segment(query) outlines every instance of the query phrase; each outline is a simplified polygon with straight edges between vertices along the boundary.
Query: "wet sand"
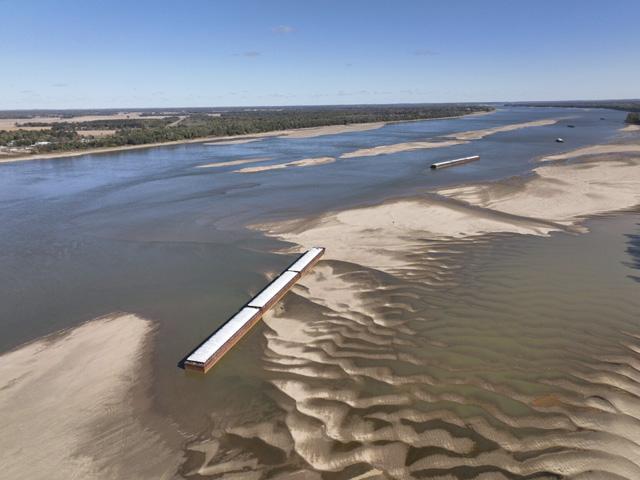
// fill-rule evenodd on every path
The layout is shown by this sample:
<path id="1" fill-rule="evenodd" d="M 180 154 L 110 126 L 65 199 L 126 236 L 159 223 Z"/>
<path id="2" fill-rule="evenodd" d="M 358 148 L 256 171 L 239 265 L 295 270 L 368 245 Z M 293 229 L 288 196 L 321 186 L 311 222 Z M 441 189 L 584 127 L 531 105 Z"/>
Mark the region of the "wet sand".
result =
<path id="1" fill-rule="evenodd" d="M 114 305 L 153 320 L 159 327 L 153 338 L 153 375 L 134 379 L 132 366 L 148 360 L 149 334 L 139 336 L 123 325 L 112 335 L 95 336 L 97 353 L 114 335 L 136 359 L 118 367 L 119 379 L 154 389 L 146 391 L 109 386 L 122 401 L 109 404 L 113 427 L 100 422 L 90 436 L 76 438 L 88 448 L 72 458 L 92 457 L 78 472 L 109 478 L 157 478 L 179 463 L 178 478 L 354 479 L 411 478 L 483 479 L 640 478 L 640 358 L 638 275 L 638 214 L 628 207 L 638 203 L 638 154 L 631 152 L 579 157 L 565 163 L 536 164 L 532 160 L 562 147 L 535 149 L 547 132 L 500 138 L 491 158 L 478 165 L 489 170 L 513 159 L 500 149 L 514 141 L 526 151 L 527 175 L 505 179 L 501 169 L 494 177 L 467 175 L 474 165 L 447 172 L 460 177 L 445 182 L 422 165 L 393 180 L 402 188 L 389 190 L 384 182 L 358 185 L 358 160 L 319 169 L 294 170 L 294 176 L 263 175 L 260 190 L 250 190 L 247 178 L 227 172 L 213 175 L 191 168 L 206 162 L 256 161 L 263 154 L 296 162 L 338 157 L 342 151 L 412 138 L 444 138 L 441 132 L 420 136 L 420 128 L 403 127 L 401 131 L 344 139 L 339 149 L 320 151 L 323 141 L 287 143 L 285 154 L 251 146 L 215 156 L 208 145 L 191 158 L 181 148 L 180 159 L 139 165 L 148 174 L 81 188 L 80 208 L 40 178 L 46 173 L 38 167 L 28 183 L 14 188 L 51 206 L 60 205 L 69 216 L 42 215 L 75 236 L 67 244 L 57 228 L 52 238 L 6 228 L 17 268 L 34 271 L 9 291 L 10 301 L 66 278 L 73 295 L 66 297 L 56 290 L 37 298 L 54 312 L 83 292 L 83 309 Z M 266 281 L 265 277 L 289 264 L 289 258 L 268 252 L 299 250 L 307 243 L 329 247 L 324 259 L 206 377 L 189 375 L 175 367 L 178 359 Z M 240 250 L 224 244 L 217 232 L 233 225 L 219 220 L 246 209 L 274 220 L 254 227 L 276 239 L 242 243 Z M 144 462 L 133 447 L 129 458 L 122 455 L 123 424 L 146 429 Z M 300 207 L 337 192 L 326 188 L 353 171 L 344 183 L 351 196 L 315 211 Z M 92 173 L 75 163 L 66 176 L 52 178 L 54 185 L 85 182 Z M 400 163 L 380 158 L 381 176 L 388 182 Z M 101 416 L 79 409 L 80 414 L 63 421 L 76 426 Z M 72 263 L 74 252 L 98 233 L 104 237 Z M 23 240 L 42 237 L 51 249 L 32 260 L 39 247 Z M 105 282 L 90 281 L 88 270 L 104 264 Z M 496 122 L 471 121 L 462 131 L 483 131 Z M 36 284 L 44 260 L 56 274 Z M 15 193 L 5 196 L 7 208 L 28 202 Z M 87 349 L 73 347 L 66 359 L 87 358 Z M 526 112 L 505 123 L 513 126 L 531 118 Z M 129 157 L 114 161 L 115 175 L 121 175 L 121 162 L 133 163 Z M 18 305 L 16 318 L 36 324 Z M 76 343 L 54 341 L 43 339 L 55 349 Z M 72 464 L 53 441 L 60 463 Z M 90 447 L 96 438 L 104 455 L 99 458 Z M 284 187 L 295 176 L 295 197 Z M 406 187 L 413 180 L 423 181 L 420 191 Z M 286 206 L 272 214 L 279 195 Z M 94 392 L 83 383 L 80 399 Z M 40 191 L 56 202 L 43 202 L 36 194 Z M 2 409 L 18 412 L 19 400 Z M 70 263 L 76 277 L 60 271 Z M 151 403 L 163 419 L 154 417 L 146 402 Z M 14 377 L 0 376 L 0 389 Z M 147 459 L 167 460 L 166 468 Z M 96 379 L 89 361 L 84 370 Z M 589 124 L 602 126 L 597 115 Z M 144 473 L 125 470 L 124 463 Z M 128 295 L 113 295 L 117 287 Z M 55 383 L 54 373 L 44 380 Z"/>
<path id="2" fill-rule="evenodd" d="M 392 200 L 379 205 L 329 213 L 318 217 L 256 226 L 269 234 L 293 244 L 293 250 L 321 243 L 328 248 L 325 257 L 281 305 L 265 317 L 265 361 L 282 415 L 260 423 L 249 422 L 219 434 L 219 450 L 230 452 L 238 436 L 245 441 L 257 438 L 289 459 L 288 464 L 306 474 L 333 472 L 339 478 L 521 478 L 637 478 L 640 474 L 640 410 L 636 405 L 640 390 L 639 333 L 633 322 L 639 305 L 633 281 L 619 276 L 610 284 L 597 282 L 593 268 L 603 276 L 620 264 L 598 237 L 567 235 L 545 239 L 556 231 L 586 232 L 585 217 L 640 205 L 640 157 L 608 155 L 569 164 L 538 167 L 530 177 L 441 190 L 416 198 Z M 272 470 L 258 460 L 250 466 L 245 457 L 245 465 L 256 478 Z M 220 466 L 214 453 L 208 463 L 231 473 L 229 458 Z M 605 235 L 609 227 L 602 226 L 597 235 Z"/>
<path id="3" fill-rule="evenodd" d="M 143 360 L 152 330 L 151 323 L 134 315 L 120 314 L 97 319 L 65 332 L 36 341 L 0 356 L 0 427 L 0 461 L 3 478 L 93 479 L 122 478 L 171 478 L 181 458 L 175 452 L 175 445 L 168 445 L 152 427 L 144 412 L 149 401 L 140 398 L 146 396 L 144 375 L 148 375 L 147 361 Z"/>

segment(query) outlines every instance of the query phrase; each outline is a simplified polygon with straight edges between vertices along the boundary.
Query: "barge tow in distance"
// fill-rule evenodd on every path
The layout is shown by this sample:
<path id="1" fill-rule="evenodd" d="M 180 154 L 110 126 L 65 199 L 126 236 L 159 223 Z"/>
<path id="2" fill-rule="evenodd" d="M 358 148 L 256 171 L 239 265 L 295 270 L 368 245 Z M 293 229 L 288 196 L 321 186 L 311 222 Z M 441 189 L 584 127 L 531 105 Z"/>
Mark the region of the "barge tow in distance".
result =
<path id="1" fill-rule="evenodd" d="M 480 160 L 480 155 L 474 155 L 476 156 L 471 156 L 445 161 L 433 163 L 430 168 L 435 169 L 445 168 L 454 166 L 468 163 Z"/>

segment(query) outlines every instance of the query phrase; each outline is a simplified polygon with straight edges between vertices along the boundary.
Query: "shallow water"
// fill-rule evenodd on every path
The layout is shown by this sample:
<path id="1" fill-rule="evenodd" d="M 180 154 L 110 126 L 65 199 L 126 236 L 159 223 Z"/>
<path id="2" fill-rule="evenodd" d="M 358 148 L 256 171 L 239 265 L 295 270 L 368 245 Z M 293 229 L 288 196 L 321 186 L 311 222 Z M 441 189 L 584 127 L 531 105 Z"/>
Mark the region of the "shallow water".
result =
<path id="1" fill-rule="evenodd" d="M 190 375 L 176 367 L 179 360 L 265 284 L 265 276 L 283 269 L 293 257 L 270 253 L 283 245 L 244 227 L 255 222 L 299 217 L 459 183 L 501 179 L 531 171 L 534 158 L 608 140 L 616 136 L 625 114 L 611 111 L 513 108 L 488 115 L 458 119 L 391 124 L 377 130 L 304 139 L 271 138 L 252 143 L 218 146 L 195 144 L 111 154 L 0 165 L 0 352 L 40 336 L 115 311 L 133 312 L 158 324 L 153 353 L 154 375 L 152 390 L 155 409 L 193 440 L 182 473 L 258 472 L 273 474 L 300 469 L 322 471 L 325 478 L 347 478 L 376 469 L 398 477 L 436 477 L 450 472 L 460 479 L 499 470 L 507 477 L 550 478 L 560 474 L 546 464 L 588 467 L 587 457 L 598 451 L 619 475 L 631 479 L 638 472 L 617 457 L 638 459 L 637 369 L 638 255 L 638 216 L 633 214 L 590 221 L 592 233 L 580 236 L 557 234 L 549 238 L 497 235 L 466 241 L 432 242 L 412 258 L 412 268 L 393 276 L 353 264 L 326 261 L 299 287 L 207 376 Z M 255 157 L 273 157 L 266 164 L 345 153 L 357 149 L 541 119 L 573 117 L 556 125 L 504 132 L 459 146 L 339 161 L 318 167 L 282 169 L 254 174 L 232 173 L 237 167 L 195 169 L 197 165 Z M 431 162 L 480 153 L 481 162 L 434 173 L 427 168 Z M 565 145 L 552 141 L 562 135 Z"/>

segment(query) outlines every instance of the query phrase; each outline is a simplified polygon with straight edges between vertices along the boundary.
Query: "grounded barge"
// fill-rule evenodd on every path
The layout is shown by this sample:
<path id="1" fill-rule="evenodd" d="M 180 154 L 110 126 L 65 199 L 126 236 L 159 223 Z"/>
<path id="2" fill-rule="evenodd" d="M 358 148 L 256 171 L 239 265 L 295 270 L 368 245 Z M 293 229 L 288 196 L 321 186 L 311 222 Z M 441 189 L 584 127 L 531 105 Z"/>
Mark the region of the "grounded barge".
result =
<path id="1" fill-rule="evenodd" d="M 231 349 L 261 318 L 274 304 L 278 302 L 297 281 L 301 278 L 303 274 L 314 266 L 324 253 L 325 249 L 321 247 L 313 247 L 299 258 L 226 322 L 184 360 L 184 368 L 205 373 Z"/>
<path id="2" fill-rule="evenodd" d="M 480 160 L 479 154 L 474 156 L 470 156 L 457 159 L 439 162 L 433 163 L 430 168 L 432 169 L 436 169 L 450 167 L 467 163 Z"/>

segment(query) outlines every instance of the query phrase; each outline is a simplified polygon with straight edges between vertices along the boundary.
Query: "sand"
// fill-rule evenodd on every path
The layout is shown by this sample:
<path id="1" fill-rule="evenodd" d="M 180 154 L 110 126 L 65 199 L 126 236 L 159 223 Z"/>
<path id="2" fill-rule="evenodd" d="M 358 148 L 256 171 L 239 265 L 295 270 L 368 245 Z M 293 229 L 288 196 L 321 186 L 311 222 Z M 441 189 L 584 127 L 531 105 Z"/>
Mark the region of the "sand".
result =
<path id="1" fill-rule="evenodd" d="M 255 173 L 272 170 L 283 169 L 289 167 L 305 167 L 321 165 L 335 162 L 335 158 L 331 157 L 319 157 L 317 158 L 309 158 L 300 160 L 277 164 L 262 166 L 248 167 L 234 171 L 234 173 Z"/>
<path id="2" fill-rule="evenodd" d="M 249 158 L 223 162 L 211 163 L 197 166 L 194 168 L 216 168 L 230 166 L 235 166 L 250 163 L 255 163 L 260 162 L 267 161 L 272 159 L 272 157 L 256 157 L 254 158 Z"/>
<path id="3" fill-rule="evenodd" d="M 625 132 L 633 132 L 640 131 L 640 125 L 630 124 L 620 129 L 620 131 Z"/>
<path id="4" fill-rule="evenodd" d="M 568 165 L 539 166 L 530 177 L 446 189 L 418 197 L 392 200 L 382 204 L 327 213 L 317 218 L 296 220 L 254 226 L 270 235 L 306 248 L 320 244 L 327 248 L 325 258 L 352 262 L 392 273 L 407 266 L 407 256 L 413 252 L 425 249 L 428 241 L 469 237 L 501 232 L 523 234 L 546 235 L 555 230 L 580 230 L 579 224 L 587 216 L 630 208 L 640 204 L 640 157 L 626 158 L 607 156 L 591 161 Z"/>
<path id="5" fill-rule="evenodd" d="M 144 387 L 145 364 L 140 362 L 153 327 L 150 322 L 131 314 L 120 314 L 93 320 L 71 330 L 27 344 L 0 356 L 0 459 L 3 478 L 45 478 L 49 479 L 172 478 L 179 459 L 148 425 L 143 425 L 139 390 Z"/>
<path id="6" fill-rule="evenodd" d="M 587 216 L 630 208 L 640 204 L 640 156 L 632 159 L 616 158 L 598 159 L 570 165 L 554 165 L 539 167 L 534 170 L 535 176 L 516 185 L 514 189 L 502 188 L 494 184 L 475 185 L 444 190 L 438 193 L 481 207 L 510 214 L 543 219 L 565 225 L 574 225 Z"/>
<path id="7" fill-rule="evenodd" d="M 373 156 L 398 153 L 402 152 L 426 149 L 439 148 L 447 147 L 467 143 L 473 140 L 477 140 L 493 134 L 527 128 L 556 124 L 559 119 L 545 119 L 541 120 L 508 125 L 486 129 L 456 133 L 442 137 L 441 139 L 436 138 L 423 141 L 407 142 L 389 145 L 385 145 L 369 148 L 360 149 L 342 154 L 339 158 L 347 158 Z"/>
<path id="8" fill-rule="evenodd" d="M 321 136 L 355 132 L 373 130 L 383 127 L 386 123 L 384 122 L 374 122 L 372 123 L 364 123 L 344 125 L 336 125 L 317 127 L 306 128 L 291 130 L 279 134 L 281 137 L 292 138 L 311 138 Z"/>
<path id="9" fill-rule="evenodd" d="M 467 142 L 457 141 L 420 141 L 416 142 L 408 142 L 389 145 L 385 145 L 361 149 L 345 153 L 339 157 L 344 159 L 349 158 L 383 155 L 423 149 L 442 148 L 461 144 Z"/>
<path id="10" fill-rule="evenodd" d="M 519 123 L 486 129 L 471 131 L 456 133 L 446 137 L 465 141 L 482 139 L 487 136 L 499 133 L 517 130 L 519 129 L 552 125 L 557 123 L 560 119 L 544 119 L 535 121 Z"/>
<path id="11" fill-rule="evenodd" d="M 582 156 L 603 154 L 626 153 L 640 153 L 640 144 L 607 144 L 605 145 L 598 145 L 576 149 L 571 151 L 555 155 L 547 156 L 542 158 L 541 161 L 554 161 L 571 159 Z"/>

